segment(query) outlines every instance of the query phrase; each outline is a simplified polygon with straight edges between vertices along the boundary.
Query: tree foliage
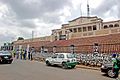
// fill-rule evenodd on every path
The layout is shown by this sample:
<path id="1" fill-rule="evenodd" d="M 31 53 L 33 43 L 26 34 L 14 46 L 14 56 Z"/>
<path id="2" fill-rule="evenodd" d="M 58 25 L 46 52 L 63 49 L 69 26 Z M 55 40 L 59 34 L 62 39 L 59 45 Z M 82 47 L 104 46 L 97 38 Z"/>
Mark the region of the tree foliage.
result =
<path id="1" fill-rule="evenodd" d="M 22 37 L 18 37 L 17 41 L 18 40 L 24 40 L 24 38 Z"/>

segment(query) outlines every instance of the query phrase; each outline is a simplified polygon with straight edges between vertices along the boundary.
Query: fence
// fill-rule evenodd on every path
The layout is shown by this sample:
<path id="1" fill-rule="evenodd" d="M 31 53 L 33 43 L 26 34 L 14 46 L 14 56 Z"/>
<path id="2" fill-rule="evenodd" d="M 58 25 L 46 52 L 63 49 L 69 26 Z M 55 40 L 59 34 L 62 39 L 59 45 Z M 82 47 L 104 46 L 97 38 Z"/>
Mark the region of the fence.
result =
<path id="1" fill-rule="evenodd" d="M 44 51 L 49 53 L 54 52 L 65 52 L 80 53 L 89 53 L 87 54 L 96 52 L 100 53 L 104 53 L 108 54 L 115 53 L 120 53 L 120 43 L 112 44 L 96 44 L 96 43 L 93 45 L 82 45 L 76 46 L 72 45 L 68 46 L 58 46 L 60 45 L 56 46 L 44 46 L 40 48 L 39 47 L 39 51 L 43 51 L 42 52 Z M 38 47 L 37 50 L 38 52 Z"/>
<path id="2" fill-rule="evenodd" d="M 119 55 L 120 51 L 120 44 L 116 43 L 117 44 L 101 44 L 87 45 L 73 46 L 75 45 L 65 46 L 55 46 L 49 47 L 51 46 L 47 47 L 49 46 L 44 46 L 40 47 L 42 48 L 40 52 L 42 53 L 38 54 L 42 57 L 46 58 L 47 57 L 51 55 L 52 55 L 52 53 L 60 52 L 64 52 L 75 53 L 77 54 L 77 60 L 78 60 L 80 64 L 92 66 L 100 66 L 104 63 L 112 62 L 111 61 L 111 54 L 113 53 L 117 53 L 119 57 L 120 53 Z"/>

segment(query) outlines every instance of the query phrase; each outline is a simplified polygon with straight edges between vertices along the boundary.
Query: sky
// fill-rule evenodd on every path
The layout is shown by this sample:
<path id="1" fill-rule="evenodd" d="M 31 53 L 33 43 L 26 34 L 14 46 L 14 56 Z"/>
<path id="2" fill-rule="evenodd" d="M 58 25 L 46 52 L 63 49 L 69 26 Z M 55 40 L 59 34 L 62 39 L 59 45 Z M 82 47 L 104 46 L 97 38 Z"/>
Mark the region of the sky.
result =
<path id="1" fill-rule="evenodd" d="M 26 39 L 31 38 L 32 36 L 32 30 L 34 33 L 34 37 L 38 37 L 47 36 L 51 35 L 51 30 L 56 29 L 60 29 L 62 24 L 64 24 L 71 20 L 81 16 L 87 16 L 87 0 L 0 0 L 0 45 L 3 45 L 3 43 L 10 42 L 17 40 L 18 37 L 22 37 Z M 117 20 L 120 19 L 120 1 L 118 0 L 88 0 L 89 5 L 90 9 L 90 16 L 97 16 L 101 18 L 105 21 Z"/>

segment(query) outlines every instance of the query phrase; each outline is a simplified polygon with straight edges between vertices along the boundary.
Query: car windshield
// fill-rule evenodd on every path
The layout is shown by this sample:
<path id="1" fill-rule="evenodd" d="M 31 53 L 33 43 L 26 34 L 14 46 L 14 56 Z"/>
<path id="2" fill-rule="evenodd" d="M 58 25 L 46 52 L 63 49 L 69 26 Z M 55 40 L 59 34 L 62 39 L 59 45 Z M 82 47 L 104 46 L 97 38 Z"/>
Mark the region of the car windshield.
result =
<path id="1" fill-rule="evenodd" d="M 0 52 L 0 54 L 11 54 L 8 52 Z"/>
<path id="2" fill-rule="evenodd" d="M 67 58 L 75 58 L 75 55 L 73 54 L 67 54 Z"/>

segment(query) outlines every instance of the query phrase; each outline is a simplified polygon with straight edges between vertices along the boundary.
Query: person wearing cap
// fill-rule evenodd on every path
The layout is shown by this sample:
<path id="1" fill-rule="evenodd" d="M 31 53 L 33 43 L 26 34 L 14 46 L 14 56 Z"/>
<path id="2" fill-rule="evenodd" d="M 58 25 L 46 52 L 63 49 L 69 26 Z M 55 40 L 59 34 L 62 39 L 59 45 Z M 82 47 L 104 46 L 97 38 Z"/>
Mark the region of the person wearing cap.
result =
<path id="1" fill-rule="evenodd" d="M 113 73 L 115 74 L 115 78 L 118 78 L 119 72 L 119 66 L 117 65 L 118 63 L 118 59 L 116 57 L 117 55 L 116 54 L 112 54 L 112 58 L 113 68 Z"/>

